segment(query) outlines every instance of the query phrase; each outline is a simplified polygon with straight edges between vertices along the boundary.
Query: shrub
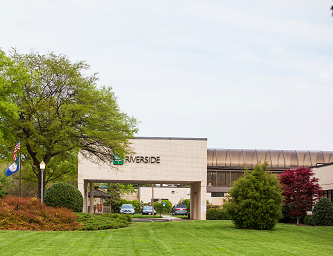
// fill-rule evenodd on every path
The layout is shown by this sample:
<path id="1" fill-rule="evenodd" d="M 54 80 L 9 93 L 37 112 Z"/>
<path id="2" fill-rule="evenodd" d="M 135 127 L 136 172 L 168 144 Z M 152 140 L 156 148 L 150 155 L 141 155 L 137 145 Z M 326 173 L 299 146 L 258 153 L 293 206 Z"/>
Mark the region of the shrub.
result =
<path id="1" fill-rule="evenodd" d="M 312 225 L 317 226 L 332 226 L 333 224 L 333 204 L 328 198 L 322 197 L 316 204 L 314 207 L 313 212 L 312 210 L 313 214 Z"/>
<path id="2" fill-rule="evenodd" d="M 209 220 L 228 220 L 230 219 L 227 214 L 226 210 L 222 208 L 223 209 L 213 208 L 209 208 L 211 209 L 207 209 L 206 215 L 206 219 Z"/>
<path id="3" fill-rule="evenodd" d="M 159 201 L 154 202 L 154 209 L 156 210 L 156 214 L 161 213 L 169 213 L 171 212 L 172 204 L 169 200 L 161 200 L 161 203 L 157 202 Z M 165 206 L 163 206 L 163 202 L 165 202 Z"/>
<path id="4" fill-rule="evenodd" d="M 66 208 L 55 208 L 44 205 L 36 198 L 6 196 L 6 197 L 0 199 L 0 229 L 19 230 L 28 230 L 51 231 L 60 231 L 75 230 L 79 228 L 80 224 L 76 222 L 77 216 L 70 210 Z"/>
<path id="5" fill-rule="evenodd" d="M 304 215 L 303 223 L 310 226 L 311 224 L 312 226 L 312 222 L 313 216 L 311 215 L 306 215 L 305 217 Z"/>
<path id="6" fill-rule="evenodd" d="M 81 225 L 80 230 L 95 230 L 112 229 L 116 229 L 120 228 L 127 227 L 131 221 L 131 216 L 127 215 L 113 214 L 93 215 L 85 213 L 77 213 L 78 219 L 77 221 L 82 224 Z"/>
<path id="7" fill-rule="evenodd" d="M 82 195 L 78 189 L 72 185 L 63 182 L 61 183 L 57 183 L 53 185 L 45 191 L 44 202 L 46 205 L 54 207 L 65 207 L 74 211 L 75 212 L 82 212 L 83 206 L 83 199 Z"/>
<path id="8" fill-rule="evenodd" d="M 283 198 L 280 190 L 278 181 L 275 175 L 269 174 L 266 161 L 264 164 L 258 163 L 252 172 L 246 171 L 243 176 L 233 183 L 233 186 L 229 192 L 232 199 L 224 205 L 228 214 L 235 224 L 237 228 L 254 229 L 271 229 L 275 226 L 277 222 L 282 216 L 282 202 Z"/>

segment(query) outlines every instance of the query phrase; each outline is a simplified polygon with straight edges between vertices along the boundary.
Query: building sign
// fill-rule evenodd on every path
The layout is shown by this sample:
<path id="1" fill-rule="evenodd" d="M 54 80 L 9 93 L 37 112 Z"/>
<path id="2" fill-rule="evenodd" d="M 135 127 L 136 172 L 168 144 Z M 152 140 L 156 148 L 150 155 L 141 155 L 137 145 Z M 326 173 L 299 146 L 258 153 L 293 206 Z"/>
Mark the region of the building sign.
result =
<path id="1" fill-rule="evenodd" d="M 113 164 L 116 165 L 123 165 L 123 159 L 119 157 L 116 155 L 114 155 L 113 158 Z"/>
<path id="2" fill-rule="evenodd" d="M 159 164 L 160 162 L 160 156 L 127 156 L 125 159 L 125 163 L 154 163 Z M 124 159 L 121 158 L 116 155 L 114 155 L 113 160 L 113 164 L 116 165 L 123 165 L 124 163 Z"/>
<path id="3" fill-rule="evenodd" d="M 160 163 L 160 157 L 158 156 L 154 157 L 156 156 L 127 156 L 125 160 L 125 162 L 132 163 Z"/>

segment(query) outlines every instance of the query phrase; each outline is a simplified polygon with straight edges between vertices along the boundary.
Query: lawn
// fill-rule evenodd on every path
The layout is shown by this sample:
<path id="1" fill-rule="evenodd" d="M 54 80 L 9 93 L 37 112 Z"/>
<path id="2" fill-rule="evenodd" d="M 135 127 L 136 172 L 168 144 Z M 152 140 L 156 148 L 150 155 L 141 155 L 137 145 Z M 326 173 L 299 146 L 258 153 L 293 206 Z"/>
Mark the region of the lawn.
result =
<path id="1" fill-rule="evenodd" d="M 313 227 L 284 224 L 278 224 L 273 231 L 240 230 L 235 229 L 231 221 L 181 221 L 179 222 L 159 222 L 133 223 L 129 227 L 116 230 L 90 231 L 63 231 L 47 232 L 25 231 L 0 231 L 0 255 L 6 255 L 271 255 L 332 255 L 333 249 L 333 227 Z"/>

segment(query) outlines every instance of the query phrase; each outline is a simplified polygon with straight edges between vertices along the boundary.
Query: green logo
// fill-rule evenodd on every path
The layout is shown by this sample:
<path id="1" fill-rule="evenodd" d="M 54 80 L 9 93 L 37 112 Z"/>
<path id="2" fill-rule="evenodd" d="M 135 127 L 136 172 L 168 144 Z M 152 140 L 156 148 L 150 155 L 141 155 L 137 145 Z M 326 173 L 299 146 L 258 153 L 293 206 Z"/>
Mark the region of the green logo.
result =
<path id="1" fill-rule="evenodd" d="M 119 157 L 116 155 L 114 155 L 113 158 L 113 164 L 116 165 L 123 165 L 123 159 Z"/>

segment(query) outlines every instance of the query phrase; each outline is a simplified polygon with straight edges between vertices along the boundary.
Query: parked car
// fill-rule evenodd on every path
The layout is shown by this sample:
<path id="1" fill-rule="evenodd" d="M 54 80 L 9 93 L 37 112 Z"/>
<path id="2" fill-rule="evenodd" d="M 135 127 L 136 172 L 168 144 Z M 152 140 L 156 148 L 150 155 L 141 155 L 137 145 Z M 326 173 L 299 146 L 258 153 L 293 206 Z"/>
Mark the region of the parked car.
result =
<path id="1" fill-rule="evenodd" d="M 135 211 L 134 209 L 135 209 L 132 204 L 123 204 L 120 208 L 120 214 L 130 214 L 134 215 Z"/>
<path id="2" fill-rule="evenodd" d="M 172 208 L 171 213 L 173 215 L 186 215 L 187 213 L 187 208 L 185 204 L 178 204 Z"/>
<path id="3" fill-rule="evenodd" d="M 152 213 L 152 206 L 144 206 L 141 212 L 143 215 L 151 215 Z M 156 211 L 154 208 L 154 215 L 156 215 Z"/>

